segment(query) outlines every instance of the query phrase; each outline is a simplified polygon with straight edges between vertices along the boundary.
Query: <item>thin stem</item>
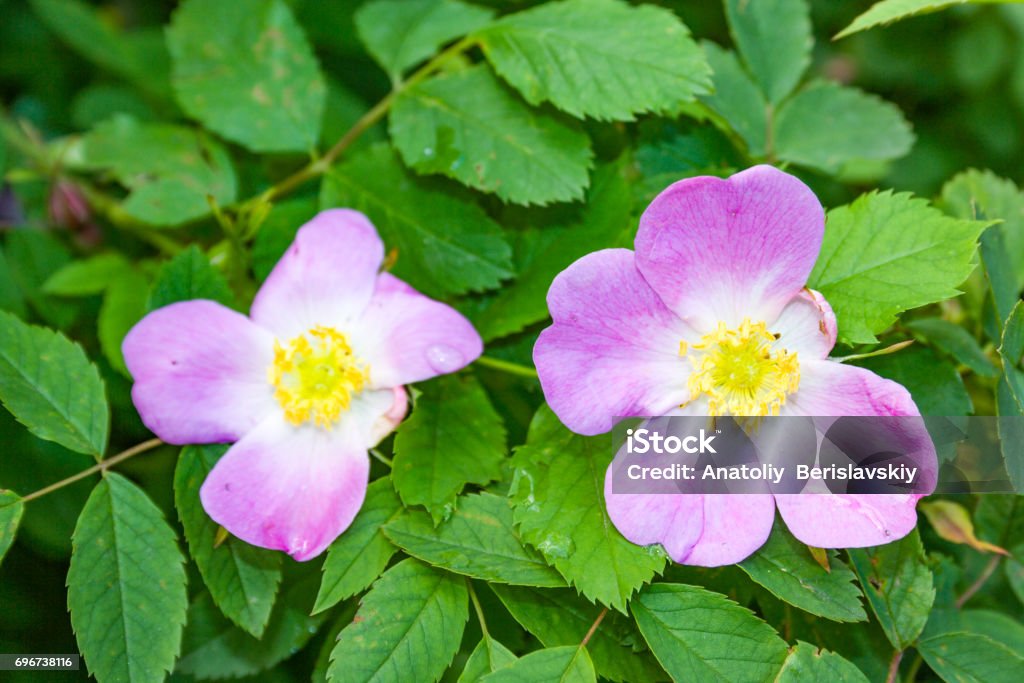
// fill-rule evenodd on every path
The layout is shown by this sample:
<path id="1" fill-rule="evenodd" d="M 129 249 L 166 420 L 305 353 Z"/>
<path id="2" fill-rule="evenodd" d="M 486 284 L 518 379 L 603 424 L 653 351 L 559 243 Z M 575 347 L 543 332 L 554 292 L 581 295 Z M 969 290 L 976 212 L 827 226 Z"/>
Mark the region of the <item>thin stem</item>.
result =
<path id="1" fill-rule="evenodd" d="M 389 458 L 385 456 L 377 449 L 370 449 L 370 454 L 379 461 L 384 464 L 389 468 L 393 468 L 393 461 Z"/>
<path id="2" fill-rule="evenodd" d="M 481 356 L 475 362 L 476 364 L 513 375 L 535 379 L 539 378 L 536 369 L 527 366 L 487 356 Z"/>
<path id="3" fill-rule="evenodd" d="M 96 465 L 26 496 L 22 500 L 23 504 L 34 500 L 94 474 L 103 472 L 109 468 L 139 454 L 160 446 L 164 443 L 157 437 L 132 447 L 112 457 L 102 461 Z"/>
<path id="4" fill-rule="evenodd" d="M 899 342 L 890 346 L 870 352 L 850 355 L 842 357 L 831 358 L 830 360 L 842 363 L 843 362 L 884 355 L 886 355 L 897 352 L 916 342 L 912 339 Z"/>
<path id="5" fill-rule="evenodd" d="M 582 640 L 579 647 L 581 648 L 585 647 L 605 617 L 608 613 L 608 608 L 604 607 L 597 617 Z"/>
<path id="6" fill-rule="evenodd" d="M 913 683 L 915 680 L 918 672 L 923 662 L 923 659 L 919 653 L 915 653 L 914 659 L 912 660 L 907 672 L 904 677 L 904 683 Z"/>
<path id="7" fill-rule="evenodd" d="M 998 567 L 1002 559 L 1002 555 L 994 555 L 990 560 L 976 580 L 964 592 L 955 602 L 956 608 L 962 608 L 965 603 L 976 593 L 980 590 Z"/>
<path id="8" fill-rule="evenodd" d="M 469 595 L 478 619 L 483 636 L 486 638 L 490 637 L 485 618 L 482 606 L 480 602 L 471 580 L 467 578 L 466 580 L 468 588 Z"/>
<path id="9" fill-rule="evenodd" d="M 898 679 L 899 666 L 904 653 L 902 650 L 896 650 L 890 662 L 886 683 L 895 683 Z"/>

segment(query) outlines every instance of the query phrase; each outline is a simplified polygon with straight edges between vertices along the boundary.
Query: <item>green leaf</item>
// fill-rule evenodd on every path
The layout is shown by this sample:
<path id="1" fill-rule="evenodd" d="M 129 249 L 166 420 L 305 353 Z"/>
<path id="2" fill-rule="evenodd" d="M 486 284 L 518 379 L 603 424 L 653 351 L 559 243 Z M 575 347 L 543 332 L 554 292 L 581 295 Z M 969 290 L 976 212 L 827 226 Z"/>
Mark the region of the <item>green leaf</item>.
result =
<path id="1" fill-rule="evenodd" d="M 174 490 L 175 502 L 191 555 L 213 599 L 223 614 L 244 630 L 256 637 L 262 635 L 269 619 L 281 578 L 281 554 L 252 546 L 233 536 L 229 536 L 219 547 L 216 542 L 219 526 L 204 512 L 199 496 L 200 487 L 216 463 L 226 450 L 225 446 L 212 445 L 208 446 L 188 446 L 181 450 L 174 476 Z"/>
<path id="2" fill-rule="evenodd" d="M 779 159 L 819 169 L 831 174 L 838 173 L 846 162 L 857 160 L 891 160 L 905 155 L 913 145 L 914 137 L 909 124 L 895 105 L 857 89 L 825 81 L 817 81 L 804 88 L 780 107 L 774 121 L 775 152 Z"/>
<path id="3" fill-rule="evenodd" d="M 499 642 L 485 634 L 482 639 L 470 655 L 463 670 L 458 679 L 458 683 L 477 683 L 487 674 L 514 663 L 518 659 L 515 655 Z"/>
<path id="4" fill-rule="evenodd" d="M 993 226 L 982 233 L 980 241 L 980 253 L 985 275 L 988 281 L 991 294 L 991 301 L 999 323 L 1008 319 L 1020 299 L 1020 293 L 1004 234 L 998 230 L 998 226 Z"/>
<path id="5" fill-rule="evenodd" d="M 186 674 L 200 680 L 230 678 L 253 675 L 271 668 L 294 654 L 310 641 L 323 623 L 326 615 L 308 616 L 316 584 L 314 575 L 291 585 L 278 599 L 262 637 L 257 639 L 228 621 L 216 607 L 207 592 L 200 594 L 188 608 L 188 622 L 176 673 Z"/>
<path id="6" fill-rule="evenodd" d="M 97 255 L 85 260 L 72 262 L 52 274 L 43 284 L 42 291 L 48 294 L 74 297 L 100 294 L 108 288 L 117 277 L 130 268 L 128 261 L 118 252 L 108 252 Z"/>
<path id="7" fill-rule="evenodd" d="M 397 549 L 383 534 L 383 526 L 396 518 L 402 511 L 401 504 L 388 476 L 372 482 L 368 487 L 365 500 L 352 525 L 329 547 L 328 554 L 323 566 L 323 576 L 313 613 L 318 613 L 363 590 L 380 576 Z"/>
<path id="8" fill-rule="evenodd" d="M 577 645 L 539 650 L 528 654 L 506 667 L 483 677 L 480 683 L 534 683 L 540 681 L 556 681 L 560 683 L 589 683 L 596 682 L 596 675 L 586 649 Z"/>
<path id="9" fill-rule="evenodd" d="M 29 325 L 10 314 L 0 311 L 0 399 L 8 410 L 37 437 L 58 443 L 72 450 L 100 457 L 106 449 L 109 424 L 109 410 L 104 393 L 104 386 L 98 371 L 79 346 L 60 334 L 48 329 Z"/>
<path id="10" fill-rule="evenodd" d="M 635 114 L 646 112 L 670 112 L 710 90 L 710 68 L 686 26 L 671 11 L 651 5 L 633 6 L 618 0 L 562 0 L 506 16 L 475 35 L 496 72 L 520 92 L 529 104 L 538 105 L 546 101 L 577 117 L 589 116 L 605 120 L 633 120 Z"/>
<path id="11" fill-rule="evenodd" d="M 941 199 L 944 210 L 958 218 L 975 219 L 982 217 L 992 220 L 999 219 L 1003 222 L 989 230 L 1002 233 L 1007 255 L 1011 262 L 1018 288 L 1024 287 L 1024 194 L 1012 181 L 1000 178 L 990 171 L 970 169 L 959 174 L 947 182 L 942 188 Z"/>
<path id="12" fill-rule="evenodd" d="M 568 645 L 579 645 L 603 609 L 581 597 L 572 589 L 543 589 L 496 585 L 491 585 L 492 589 L 517 622 L 549 648 Z M 664 680 L 665 674 L 649 652 L 637 652 L 636 647 L 641 637 L 631 619 L 616 612 L 609 612 L 586 646 L 600 675 L 612 681 L 632 683 L 651 683 Z"/>
<path id="13" fill-rule="evenodd" d="M 962 632 L 985 636 L 1017 653 L 1024 652 L 1024 624 L 1009 615 L 991 610 L 946 608 L 933 610 L 922 637 L 927 638 L 934 636 Z"/>
<path id="14" fill-rule="evenodd" d="M 791 651 L 773 683 L 814 683 L 818 681 L 828 681 L 832 683 L 868 683 L 868 678 L 853 664 L 839 655 L 803 642 L 799 642 Z"/>
<path id="15" fill-rule="evenodd" d="M 1019 560 L 1024 561 L 1024 546 L 1020 545 L 1020 541 L 1024 536 L 1024 496 L 1018 495 L 990 493 L 979 497 L 974 519 L 979 537 L 998 546 L 1010 549 Z"/>
<path id="16" fill-rule="evenodd" d="M 918 650 L 925 661 L 940 678 L 948 683 L 1016 683 L 1024 669 L 1024 657 L 984 636 L 970 633 L 950 633 L 921 640 L 917 645 Z"/>
<path id="17" fill-rule="evenodd" d="M 817 263 L 809 279 L 808 286 L 820 291 L 830 303 L 837 317 L 840 339 L 854 343 L 875 343 L 875 334 L 887 328 L 901 311 L 957 296 L 956 287 L 970 274 L 978 237 L 987 223 L 946 217 L 923 200 L 904 193 L 885 192 L 867 193 L 849 205 L 836 208 L 828 213 L 825 235 Z"/>
<path id="18" fill-rule="evenodd" d="M 768 124 L 766 112 L 768 106 L 764 95 L 733 53 L 709 41 L 703 41 L 702 45 L 713 72 L 713 93 L 701 97 L 701 101 L 722 118 L 745 142 L 751 156 L 758 157 L 765 153 L 767 141 Z"/>
<path id="19" fill-rule="evenodd" d="M 388 570 L 364 597 L 354 622 L 342 631 L 331 657 L 332 664 L 328 676 L 329 680 L 350 683 L 369 682 L 436 681 L 441 677 L 459 648 L 468 614 L 468 597 L 465 580 L 427 566 L 414 559 L 407 559 Z"/>
<path id="20" fill-rule="evenodd" d="M 153 285 L 147 306 L 150 311 L 178 302 L 199 299 L 209 299 L 230 307 L 234 302 L 234 297 L 224 276 L 195 245 L 191 245 L 162 266 Z"/>
<path id="21" fill-rule="evenodd" d="M 924 347 L 912 347 L 895 353 L 857 360 L 855 364 L 868 369 L 883 377 L 897 382 L 907 388 L 922 415 L 952 416 L 972 414 L 973 408 L 971 398 L 964 385 L 963 380 L 952 363 L 937 356 L 931 349 Z"/>
<path id="22" fill-rule="evenodd" d="M 1020 365 L 1024 351 L 1024 303 L 1018 300 L 1013 307 L 1005 323 L 998 351 L 1005 373 L 1004 381 L 1017 406 L 1017 412 L 1024 411 L 1024 374 L 1020 370 Z"/>
<path id="23" fill-rule="evenodd" d="M 358 209 L 369 216 L 390 249 L 395 250 L 397 258 L 393 272 L 423 292 L 438 296 L 490 289 L 498 286 L 500 281 L 511 276 L 511 251 L 498 226 L 472 200 L 454 194 L 435 180 L 416 178 L 405 170 L 387 146 L 382 143 L 333 168 L 323 183 L 320 197 L 322 209 L 340 206 Z"/>
<path id="24" fill-rule="evenodd" d="M 406 506 L 424 505 L 436 523 L 450 515 L 458 495 L 466 484 L 484 485 L 501 476 L 501 466 L 506 452 L 504 424 L 477 380 L 471 375 L 446 375 L 419 385 L 422 393 L 416 401 L 412 416 L 400 425 L 395 439 L 392 477 L 397 491 Z"/>
<path id="25" fill-rule="evenodd" d="M 968 2 L 975 2 L 979 0 L 883 0 L 874 4 L 866 11 L 855 18 L 853 22 L 836 35 L 835 39 L 843 38 L 860 31 L 881 25 L 888 24 L 910 17 L 925 13 L 939 10 L 957 4 L 964 4 Z"/>
<path id="26" fill-rule="evenodd" d="M 786 644 L 772 628 L 749 611 L 722 595 L 696 587 L 679 584 L 659 583 L 645 588 L 630 604 L 641 632 L 657 658 L 674 680 L 723 681 L 758 681 L 771 680 L 786 658 Z"/>
<path id="27" fill-rule="evenodd" d="M 522 204 L 543 204 L 581 199 L 587 184 L 592 155 L 588 138 L 579 128 L 545 112 L 531 109 L 515 97 L 494 76 L 486 66 L 478 65 L 459 72 L 436 76 L 403 92 L 395 101 L 391 111 L 390 130 L 394 143 L 406 163 L 420 173 L 444 174 L 480 191 L 495 193 L 500 199 Z"/>
<path id="28" fill-rule="evenodd" d="M 20 497 L 12 491 L 0 489 L 0 563 L 14 542 L 16 537 L 19 524 L 24 510 L 24 506 Z"/>
<path id="29" fill-rule="evenodd" d="M 829 559 L 830 570 L 824 569 L 813 557 L 807 546 L 796 540 L 783 524 L 777 522 L 764 546 L 739 566 L 752 579 L 780 599 L 815 615 L 842 622 L 861 621 L 867 618 L 861 602 L 861 592 L 853 582 L 855 577 L 852 571 L 833 555 Z"/>
<path id="30" fill-rule="evenodd" d="M 113 175 L 130 193 L 120 207 L 131 216 L 143 222 L 158 226 L 175 226 L 210 214 L 209 196 L 221 205 L 231 204 L 236 198 L 236 181 L 230 158 L 222 146 L 202 134 L 185 127 L 170 124 L 140 123 L 130 118 L 119 116 L 101 124 L 85 135 L 81 141 L 79 165 L 87 169 L 109 169 Z"/>
<path id="31" fill-rule="evenodd" d="M 724 4 L 731 33 L 741 55 L 770 102 L 776 105 L 793 91 L 810 63 L 813 40 L 810 17 L 810 9 L 806 0 L 726 0 Z"/>
<path id="32" fill-rule="evenodd" d="M 377 0 L 361 6 L 355 15 L 355 23 L 360 39 L 377 62 L 387 72 L 393 83 L 399 82 L 404 71 L 431 56 L 443 45 L 489 23 L 494 14 L 492 10 L 456 0 Z"/>
<path id="33" fill-rule="evenodd" d="M 642 547 L 630 543 L 616 530 L 607 513 L 604 500 L 604 475 L 613 454 L 608 437 L 583 437 L 568 431 L 544 405 L 533 419 L 526 445 L 516 452 L 516 482 L 513 486 L 514 516 L 522 538 L 541 551 L 547 560 L 586 597 L 622 611 L 633 593 L 664 567 L 665 555 L 659 549 Z"/>
<path id="34" fill-rule="evenodd" d="M 67 580 L 69 610 L 78 645 L 90 672 L 101 683 L 111 681 L 160 682 L 172 668 L 179 649 L 188 606 L 184 562 L 174 535 L 160 511 L 138 487 L 120 475 L 108 471 L 93 491 L 81 513 L 73 535 L 73 550 Z"/>
<path id="35" fill-rule="evenodd" d="M 460 574 L 492 582 L 548 587 L 564 586 L 565 582 L 557 571 L 545 563 L 540 553 L 523 545 L 513 528 L 512 511 L 507 498 L 487 493 L 461 497 L 453 514 L 436 528 L 428 514 L 411 510 L 388 524 L 384 529 L 385 535 L 408 554 L 432 565 Z"/>
<path id="36" fill-rule="evenodd" d="M 599 167 L 595 174 L 583 212 L 577 220 L 564 226 L 544 226 L 541 247 L 530 259 L 528 264 L 512 284 L 503 288 L 473 322 L 486 342 L 521 330 L 525 327 L 548 317 L 546 296 L 553 278 L 577 259 L 593 251 L 615 245 L 631 230 L 632 198 L 630 188 L 624 177 L 625 163 L 616 163 Z"/>
<path id="37" fill-rule="evenodd" d="M 1000 372 L 985 354 L 977 340 L 961 326 L 940 318 L 934 317 L 913 320 L 906 323 L 906 327 L 919 339 L 923 339 L 969 368 L 981 377 L 996 377 Z"/>
<path id="38" fill-rule="evenodd" d="M 852 549 L 848 551 L 851 563 L 869 603 L 886 635 L 895 648 L 902 650 L 915 641 L 925 626 L 935 597 L 932 574 L 926 564 L 923 547 L 916 528 L 911 534 L 898 541 L 874 548 Z"/>
<path id="39" fill-rule="evenodd" d="M 130 330 L 147 312 L 146 306 L 149 295 L 149 281 L 143 274 L 133 269 L 128 269 L 123 271 L 112 280 L 105 294 L 98 318 L 98 337 L 105 356 L 114 368 L 126 376 L 130 376 L 124 360 L 121 348 L 124 338 Z"/>
<path id="40" fill-rule="evenodd" d="M 174 13 L 167 37 L 173 64 L 173 82 L 178 101 L 187 114 L 224 137 L 257 152 L 306 151 L 317 143 L 326 94 L 326 86 L 313 51 L 289 7 L 283 0 L 236 0 L 227 3 L 216 0 L 185 0 Z"/>

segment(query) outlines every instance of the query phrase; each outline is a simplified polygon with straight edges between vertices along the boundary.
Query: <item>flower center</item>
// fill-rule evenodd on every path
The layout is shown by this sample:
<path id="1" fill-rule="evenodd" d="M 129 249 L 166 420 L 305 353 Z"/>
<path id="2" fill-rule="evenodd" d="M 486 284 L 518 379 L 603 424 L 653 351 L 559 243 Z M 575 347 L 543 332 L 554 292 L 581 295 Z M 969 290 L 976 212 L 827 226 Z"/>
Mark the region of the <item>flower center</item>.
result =
<path id="1" fill-rule="evenodd" d="M 747 318 L 737 328 L 729 329 L 721 322 L 716 329 L 688 348 L 685 342 L 680 342 L 680 355 L 688 359 L 694 368 L 688 382 L 692 402 L 702 394 L 708 395 L 710 415 L 757 416 L 777 415 L 788 394 L 796 392 L 800 378 L 799 365 L 796 354 L 782 349 L 772 350 L 776 339 L 763 322 L 753 323 Z"/>
<path id="2" fill-rule="evenodd" d="M 312 420 L 314 424 L 329 429 L 350 406 L 353 396 L 362 391 L 369 381 L 369 369 L 355 357 L 346 336 L 331 327 L 317 326 L 281 345 L 275 341 L 275 358 L 268 370 L 268 380 L 275 389 L 274 395 L 283 409 L 287 420 L 296 425 Z"/>

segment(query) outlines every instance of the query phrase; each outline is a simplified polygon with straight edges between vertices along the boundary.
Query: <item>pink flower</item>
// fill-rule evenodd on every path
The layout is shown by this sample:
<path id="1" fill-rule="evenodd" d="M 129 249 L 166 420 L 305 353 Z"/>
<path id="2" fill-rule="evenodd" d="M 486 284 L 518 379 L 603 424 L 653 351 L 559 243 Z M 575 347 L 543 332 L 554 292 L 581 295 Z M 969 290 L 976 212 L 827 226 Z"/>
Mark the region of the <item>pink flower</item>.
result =
<path id="1" fill-rule="evenodd" d="M 426 297 L 392 275 L 380 272 L 385 249 L 373 225 L 359 212 L 341 209 L 325 211 L 303 226 L 254 299 L 249 318 L 211 301 L 199 300 L 177 303 L 150 313 L 131 330 L 123 344 L 124 357 L 135 381 L 132 398 L 145 424 L 163 440 L 174 444 L 235 442 L 208 476 L 199 493 L 206 512 L 235 536 L 258 546 L 286 551 L 301 562 L 317 556 L 347 528 L 362 505 L 368 481 L 369 450 L 394 429 L 407 412 L 405 385 L 457 370 L 478 358 L 483 342 L 469 322 L 450 307 Z"/>
<path id="2" fill-rule="evenodd" d="M 804 286 L 819 253 L 824 231 L 824 211 L 814 195 L 799 179 L 768 166 L 757 166 L 726 179 L 700 177 L 679 181 L 660 194 L 642 215 L 634 251 L 610 248 L 581 258 L 555 278 L 547 296 L 553 324 L 541 333 L 534 350 L 534 359 L 547 400 L 560 419 L 574 432 L 591 435 L 609 431 L 616 416 L 708 415 L 913 416 L 920 415 L 906 388 L 863 369 L 827 359 L 836 341 L 836 319 L 826 299 Z M 626 538 L 641 545 L 660 543 L 676 562 L 707 566 L 738 563 L 760 547 L 771 532 L 776 506 L 793 534 L 808 545 L 828 548 L 870 546 L 896 540 L 915 528 L 917 494 L 860 495 L 758 494 L 741 495 L 615 494 L 607 475 L 605 490 L 609 516 Z"/>

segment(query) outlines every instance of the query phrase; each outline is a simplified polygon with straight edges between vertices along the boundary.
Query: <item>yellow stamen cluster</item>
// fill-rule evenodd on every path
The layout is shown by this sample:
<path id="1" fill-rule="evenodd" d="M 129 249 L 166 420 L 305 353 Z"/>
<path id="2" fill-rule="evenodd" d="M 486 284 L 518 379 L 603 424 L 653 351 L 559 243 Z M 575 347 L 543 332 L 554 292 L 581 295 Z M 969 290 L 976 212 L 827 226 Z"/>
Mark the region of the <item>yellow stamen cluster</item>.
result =
<path id="1" fill-rule="evenodd" d="M 283 409 L 287 420 L 296 426 L 312 420 L 314 424 L 329 429 L 350 406 L 353 397 L 365 388 L 369 380 L 369 369 L 355 357 L 346 336 L 331 327 L 317 326 L 283 345 L 276 341 L 274 361 L 268 370 L 268 380 L 275 389 L 274 396 Z"/>
<path id="2" fill-rule="evenodd" d="M 800 380 L 799 364 L 795 353 L 773 348 L 777 340 L 763 322 L 754 323 L 745 318 L 737 328 L 729 329 L 721 322 L 714 331 L 706 334 L 697 344 L 688 345 L 682 341 L 678 353 L 689 360 L 693 368 L 688 383 L 692 401 L 704 394 L 708 397 L 710 415 L 755 416 L 777 415 L 787 396 L 796 391 Z"/>

